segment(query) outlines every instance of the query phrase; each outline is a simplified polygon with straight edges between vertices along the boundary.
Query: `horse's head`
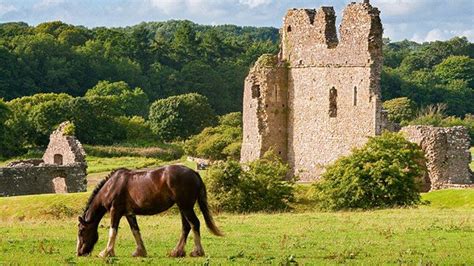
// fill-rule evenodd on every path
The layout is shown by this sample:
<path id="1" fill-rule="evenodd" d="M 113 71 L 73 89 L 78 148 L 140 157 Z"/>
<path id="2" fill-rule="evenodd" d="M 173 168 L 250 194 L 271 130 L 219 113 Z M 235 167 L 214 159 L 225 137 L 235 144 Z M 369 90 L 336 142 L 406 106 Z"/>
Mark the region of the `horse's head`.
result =
<path id="1" fill-rule="evenodd" d="M 79 221 L 78 228 L 77 251 L 77 256 L 85 256 L 89 255 L 92 251 L 94 246 L 96 243 L 98 239 L 97 225 L 96 224 L 85 221 L 83 217 L 79 217 L 78 219 Z"/>

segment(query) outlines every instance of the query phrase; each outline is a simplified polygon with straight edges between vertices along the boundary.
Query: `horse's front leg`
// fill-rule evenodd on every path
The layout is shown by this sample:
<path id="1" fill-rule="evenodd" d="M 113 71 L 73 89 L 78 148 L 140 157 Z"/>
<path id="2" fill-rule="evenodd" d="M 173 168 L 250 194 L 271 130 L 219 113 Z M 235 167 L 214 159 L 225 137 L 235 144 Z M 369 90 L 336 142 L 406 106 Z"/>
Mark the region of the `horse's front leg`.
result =
<path id="1" fill-rule="evenodd" d="M 146 257 L 147 253 L 142 239 L 137 221 L 136 216 L 134 215 L 127 215 L 126 217 L 129 224 L 134 237 L 137 245 L 136 251 L 131 255 L 134 257 Z"/>
<path id="2" fill-rule="evenodd" d="M 118 212 L 113 208 L 112 208 L 110 212 L 111 219 L 111 223 L 109 231 L 109 237 L 106 248 L 101 252 L 99 254 L 100 257 L 104 257 L 115 256 L 114 248 L 120 220 L 122 216 L 122 214 Z"/>

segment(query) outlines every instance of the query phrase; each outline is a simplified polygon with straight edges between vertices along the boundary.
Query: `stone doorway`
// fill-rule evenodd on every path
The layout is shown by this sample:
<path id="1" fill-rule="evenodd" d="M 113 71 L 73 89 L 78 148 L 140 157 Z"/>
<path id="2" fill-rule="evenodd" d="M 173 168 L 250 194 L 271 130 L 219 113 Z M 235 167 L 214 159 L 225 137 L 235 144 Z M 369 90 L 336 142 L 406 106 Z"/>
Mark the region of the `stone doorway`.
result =
<path id="1" fill-rule="evenodd" d="M 65 183 L 65 178 L 61 177 L 57 177 L 52 180 L 54 189 L 55 194 L 56 193 L 68 193 L 67 188 L 66 181 Z"/>

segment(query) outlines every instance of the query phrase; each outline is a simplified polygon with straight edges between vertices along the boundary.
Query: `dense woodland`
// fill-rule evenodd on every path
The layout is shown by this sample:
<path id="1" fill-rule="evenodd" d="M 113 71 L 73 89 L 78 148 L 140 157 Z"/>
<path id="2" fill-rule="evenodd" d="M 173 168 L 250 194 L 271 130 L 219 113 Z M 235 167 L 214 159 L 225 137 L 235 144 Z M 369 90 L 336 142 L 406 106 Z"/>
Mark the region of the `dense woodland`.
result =
<path id="1" fill-rule="evenodd" d="M 57 22 L 42 23 L 34 27 L 21 22 L 0 24 L 0 100 L 0 147 L 0 156 L 7 157 L 20 154 L 31 148 L 42 147 L 48 142 L 47 136 L 61 121 L 70 120 L 75 124 L 77 137 L 84 143 L 109 145 L 119 143 L 185 140 L 206 127 L 219 126 L 217 116 L 242 110 L 243 81 L 251 66 L 261 54 L 278 52 L 278 29 L 272 28 L 240 27 L 231 25 L 213 26 L 198 25 L 188 21 L 145 22 L 126 28 L 88 28 Z M 465 38 L 457 37 L 450 40 L 419 44 L 411 41 L 391 42 L 386 38 L 384 46 L 384 69 L 382 75 L 382 95 L 391 116 L 398 122 L 408 123 L 412 121 L 442 125 L 474 123 L 470 114 L 474 114 L 474 45 Z M 185 108 L 192 105 L 200 106 L 194 111 Z M 190 122 L 194 130 L 182 128 Z M 184 94 L 188 96 L 167 98 Z"/>

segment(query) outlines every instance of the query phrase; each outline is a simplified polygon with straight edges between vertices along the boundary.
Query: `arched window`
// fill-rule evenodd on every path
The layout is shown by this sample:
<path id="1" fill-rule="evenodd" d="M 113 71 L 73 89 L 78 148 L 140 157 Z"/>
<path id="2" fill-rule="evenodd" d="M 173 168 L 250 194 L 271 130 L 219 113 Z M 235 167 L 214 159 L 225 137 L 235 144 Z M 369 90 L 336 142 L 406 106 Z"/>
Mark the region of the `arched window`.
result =
<path id="1" fill-rule="evenodd" d="M 287 28 L 287 32 L 291 32 L 292 30 L 291 26 L 290 24 Z"/>
<path id="2" fill-rule="evenodd" d="M 332 87 L 329 92 L 329 116 L 332 117 L 337 117 L 337 90 L 333 87 Z"/>
<path id="3" fill-rule="evenodd" d="M 357 96 L 358 90 L 357 92 L 357 88 L 355 85 L 353 92 L 353 105 L 356 106 L 357 106 L 357 100 L 358 94 Z"/>
<path id="4" fill-rule="evenodd" d="M 63 165 L 63 156 L 60 154 L 55 154 L 54 157 L 54 164 L 59 165 Z"/>

